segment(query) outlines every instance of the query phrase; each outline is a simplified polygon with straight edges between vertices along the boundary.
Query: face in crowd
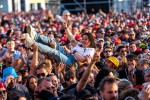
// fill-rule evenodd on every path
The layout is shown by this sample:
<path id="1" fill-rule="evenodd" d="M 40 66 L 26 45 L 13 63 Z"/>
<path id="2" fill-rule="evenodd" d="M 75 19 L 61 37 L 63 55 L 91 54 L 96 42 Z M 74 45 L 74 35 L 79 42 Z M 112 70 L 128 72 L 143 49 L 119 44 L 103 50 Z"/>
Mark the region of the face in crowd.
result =
<path id="1" fill-rule="evenodd" d="M 111 80 L 106 81 L 108 80 L 103 80 L 103 82 L 101 82 L 100 87 L 101 91 L 100 89 L 100 93 L 102 100 L 118 100 L 118 85 L 116 81 L 115 83 L 115 79 Z M 112 78 L 111 76 L 110 78 Z"/>

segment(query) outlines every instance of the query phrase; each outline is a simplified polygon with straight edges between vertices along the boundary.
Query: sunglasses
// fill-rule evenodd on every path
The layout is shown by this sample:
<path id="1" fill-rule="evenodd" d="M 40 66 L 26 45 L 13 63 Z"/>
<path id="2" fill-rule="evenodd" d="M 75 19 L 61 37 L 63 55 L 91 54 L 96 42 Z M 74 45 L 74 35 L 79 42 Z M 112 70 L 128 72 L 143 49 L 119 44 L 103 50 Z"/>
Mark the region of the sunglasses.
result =
<path id="1" fill-rule="evenodd" d="M 75 77 L 73 76 L 66 78 L 66 81 L 70 81 L 70 79 L 74 80 Z"/>
<path id="2" fill-rule="evenodd" d="M 7 93 L 6 92 L 6 90 L 2 90 L 4 91 L 0 91 L 0 95 Z"/>
<path id="3" fill-rule="evenodd" d="M 51 90 L 50 89 L 54 90 L 56 88 L 53 86 L 49 87 L 51 86 L 45 86 L 47 90 Z"/>
<path id="4" fill-rule="evenodd" d="M 37 74 L 37 77 L 41 77 L 39 76 L 45 77 L 47 75 L 44 73 L 40 73 L 42 74 Z"/>

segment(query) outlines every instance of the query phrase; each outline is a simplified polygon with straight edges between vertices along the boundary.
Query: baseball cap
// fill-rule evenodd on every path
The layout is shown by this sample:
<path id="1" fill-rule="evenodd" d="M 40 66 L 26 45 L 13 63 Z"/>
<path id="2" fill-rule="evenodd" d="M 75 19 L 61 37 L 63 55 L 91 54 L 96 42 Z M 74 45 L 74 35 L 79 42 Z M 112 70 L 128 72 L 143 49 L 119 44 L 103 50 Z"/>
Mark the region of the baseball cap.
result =
<path id="1" fill-rule="evenodd" d="M 18 78 L 18 76 L 14 68 L 10 66 L 10 67 L 5 68 L 3 71 L 3 76 L 2 80 L 5 81 L 7 77 L 7 76 L 11 75 L 15 77 L 13 78 Z"/>
<path id="2" fill-rule="evenodd" d="M 82 39 L 81 35 L 79 34 L 78 33 L 75 37 L 75 38 L 77 41 Z"/>

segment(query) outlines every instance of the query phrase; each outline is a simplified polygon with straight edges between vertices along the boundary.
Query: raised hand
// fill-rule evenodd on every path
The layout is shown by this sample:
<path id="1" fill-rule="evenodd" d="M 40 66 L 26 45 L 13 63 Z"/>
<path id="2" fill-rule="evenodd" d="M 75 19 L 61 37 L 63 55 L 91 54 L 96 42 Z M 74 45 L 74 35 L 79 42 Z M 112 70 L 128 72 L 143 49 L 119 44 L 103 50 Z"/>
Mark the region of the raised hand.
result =
<path id="1" fill-rule="evenodd" d="M 95 52 L 95 53 L 92 59 L 92 62 L 97 62 L 100 58 L 100 52 Z"/>
<path id="2" fill-rule="evenodd" d="M 38 47 L 35 43 L 32 45 L 33 51 L 33 52 L 38 51 Z"/>
<path id="3" fill-rule="evenodd" d="M 11 75 L 7 76 L 7 77 L 5 81 L 6 88 L 8 86 L 12 79 L 13 81 L 14 79 L 15 78 Z"/>
<path id="4" fill-rule="evenodd" d="M 91 63 L 92 57 L 90 55 L 86 55 L 88 56 L 85 56 L 86 61 L 88 64 Z"/>
<path id="5" fill-rule="evenodd" d="M 65 64 L 62 62 L 58 63 L 60 64 L 54 66 L 55 72 L 56 74 L 60 74 L 65 67 Z"/>

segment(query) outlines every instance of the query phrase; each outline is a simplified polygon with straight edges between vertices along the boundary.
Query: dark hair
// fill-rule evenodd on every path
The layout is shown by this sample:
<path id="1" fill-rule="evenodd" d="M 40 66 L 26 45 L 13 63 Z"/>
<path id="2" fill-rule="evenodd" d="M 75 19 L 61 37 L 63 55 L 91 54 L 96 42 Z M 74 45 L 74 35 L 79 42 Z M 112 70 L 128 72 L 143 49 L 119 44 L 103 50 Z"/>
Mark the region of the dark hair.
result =
<path id="1" fill-rule="evenodd" d="M 116 83 L 117 85 L 117 79 L 116 79 L 112 77 L 105 77 L 101 82 L 99 86 L 100 90 L 100 91 L 104 91 L 104 87 L 105 83 L 111 83 L 109 84 Z"/>
<path id="2" fill-rule="evenodd" d="M 94 87 L 97 89 L 99 85 L 103 78 L 104 78 L 110 74 L 110 72 L 113 72 L 111 70 L 107 68 L 104 68 L 100 70 L 95 78 L 95 82 Z"/>
<path id="3" fill-rule="evenodd" d="M 67 77 L 76 76 L 75 72 L 71 70 L 68 70 L 65 74 L 64 78 L 66 81 Z"/>
<path id="4" fill-rule="evenodd" d="M 127 55 L 127 60 L 133 60 L 137 61 L 137 56 L 133 54 L 129 54 L 131 55 Z"/>
<path id="5" fill-rule="evenodd" d="M 35 78 L 38 82 L 38 78 L 36 76 L 33 75 L 29 76 L 28 75 L 26 82 L 26 86 L 28 89 L 30 93 L 32 91 L 30 87 L 29 88 L 29 83 L 31 79 L 31 78 Z"/>
<path id="6" fill-rule="evenodd" d="M 82 36 L 83 38 L 83 34 L 84 35 L 88 36 L 88 38 L 90 42 L 90 47 L 95 48 L 96 48 L 96 46 L 94 38 L 91 33 L 83 33 Z"/>
<path id="7" fill-rule="evenodd" d="M 11 37 L 10 37 L 6 40 L 8 41 L 6 42 L 15 41 L 15 39 Z"/>
<path id="8" fill-rule="evenodd" d="M 18 100 L 22 97 L 26 98 L 26 100 L 28 99 L 24 96 L 18 95 L 12 98 L 14 99 L 11 100 Z"/>
<path id="9" fill-rule="evenodd" d="M 76 97 L 73 95 L 66 94 L 67 95 L 60 96 L 62 97 L 58 100 L 76 100 Z"/>
<path id="10" fill-rule="evenodd" d="M 125 48 L 127 47 L 122 45 L 118 47 L 116 51 L 119 52 L 121 52 L 119 51 L 123 48 Z"/>

